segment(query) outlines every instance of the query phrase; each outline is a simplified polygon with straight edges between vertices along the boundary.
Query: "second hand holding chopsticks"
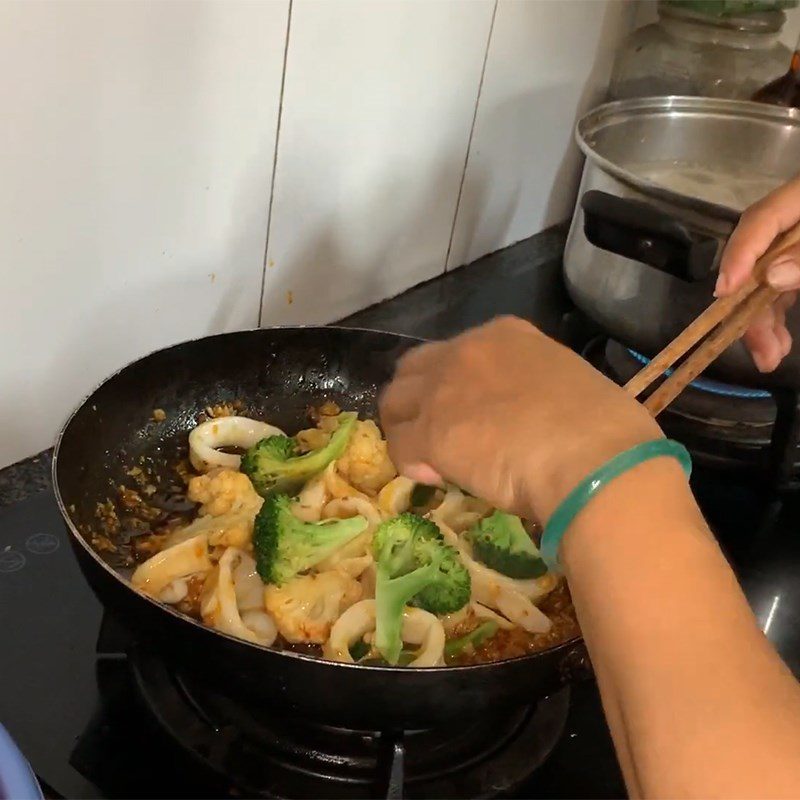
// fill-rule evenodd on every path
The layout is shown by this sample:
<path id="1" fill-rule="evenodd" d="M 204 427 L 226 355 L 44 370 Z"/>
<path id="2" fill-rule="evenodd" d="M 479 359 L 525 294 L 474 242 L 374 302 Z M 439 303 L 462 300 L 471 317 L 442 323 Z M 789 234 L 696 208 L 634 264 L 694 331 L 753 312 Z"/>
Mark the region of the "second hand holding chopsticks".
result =
<path id="1" fill-rule="evenodd" d="M 663 410 L 729 346 L 745 332 L 756 315 L 771 305 L 781 293 L 763 282 L 767 268 L 786 250 L 800 240 L 800 224 L 797 224 L 777 239 L 756 263 L 752 275 L 744 285 L 732 295 L 717 299 L 625 385 L 624 389 L 636 398 L 678 360 L 697 345 L 694 351 L 643 403 L 654 417 Z"/>

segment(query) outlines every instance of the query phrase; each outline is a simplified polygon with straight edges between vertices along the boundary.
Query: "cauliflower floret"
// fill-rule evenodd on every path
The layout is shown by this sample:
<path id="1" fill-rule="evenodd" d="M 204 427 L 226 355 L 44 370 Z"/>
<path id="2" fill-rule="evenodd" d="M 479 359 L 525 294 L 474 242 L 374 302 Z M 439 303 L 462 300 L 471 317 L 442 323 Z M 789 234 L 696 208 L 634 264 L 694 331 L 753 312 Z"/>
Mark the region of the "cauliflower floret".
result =
<path id="1" fill-rule="evenodd" d="M 254 520 L 264 501 L 255 491 L 246 475 L 230 469 L 219 469 L 191 479 L 189 483 L 188 495 L 191 500 L 202 503 L 199 516 L 186 527 L 177 529 L 169 535 L 165 545 L 169 546 L 201 533 L 207 534 L 210 548 L 233 547 L 248 551 L 252 545 Z"/>
<path id="2" fill-rule="evenodd" d="M 316 420 L 316 427 L 303 430 L 296 434 L 294 438 L 298 444 L 300 451 L 304 453 L 314 450 L 321 449 L 328 444 L 332 434 L 339 427 L 341 411 L 337 404 L 327 401 L 312 411 L 311 417 Z"/>
<path id="3" fill-rule="evenodd" d="M 224 468 L 211 471 L 206 474 L 194 477 L 189 481 L 188 496 L 190 500 L 201 503 L 200 514 L 217 516 L 234 511 L 255 508 L 256 514 L 263 500 L 256 492 L 247 476 L 239 471 Z"/>
<path id="4" fill-rule="evenodd" d="M 337 462 L 337 468 L 341 476 L 356 488 L 369 495 L 374 496 L 397 474 L 396 470 L 388 455 L 387 446 L 376 424 L 370 420 L 357 422 L 347 448 L 342 456 Z"/>
<path id="5" fill-rule="evenodd" d="M 274 620 L 281 635 L 289 642 L 322 644 L 328 639 L 332 625 L 344 611 L 360 599 L 362 590 L 360 583 L 350 576 L 338 571 L 330 571 L 296 577 L 281 586 L 270 585 L 265 588 L 265 605 L 268 613 Z"/>
<path id="6" fill-rule="evenodd" d="M 177 528 L 169 534 L 165 541 L 165 547 L 170 547 L 200 533 L 207 535 L 212 557 L 215 561 L 221 554 L 218 548 L 235 547 L 249 552 L 252 548 L 252 542 L 254 522 L 259 506 L 231 512 L 217 516 L 209 515 L 200 516 L 184 528 Z"/>

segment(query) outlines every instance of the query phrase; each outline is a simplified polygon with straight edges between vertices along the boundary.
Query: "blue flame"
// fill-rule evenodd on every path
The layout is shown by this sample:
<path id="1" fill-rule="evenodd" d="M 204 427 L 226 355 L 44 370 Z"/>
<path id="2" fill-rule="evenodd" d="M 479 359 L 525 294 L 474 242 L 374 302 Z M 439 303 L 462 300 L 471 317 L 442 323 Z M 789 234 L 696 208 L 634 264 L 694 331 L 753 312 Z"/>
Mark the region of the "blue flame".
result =
<path id="1" fill-rule="evenodd" d="M 709 379 L 699 378 L 690 384 L 690 387 L 703 391 L 721 396 L 748 399 L 765 399 L 772 396 L 768 391 L 735 386 Z M 644 365 L 648 364 L 650 359 L 631 349 L 627 349 L 631 356 Z M 667 376 L 671 374 L 673 370 L 669 369 L 665 372 Z"/>

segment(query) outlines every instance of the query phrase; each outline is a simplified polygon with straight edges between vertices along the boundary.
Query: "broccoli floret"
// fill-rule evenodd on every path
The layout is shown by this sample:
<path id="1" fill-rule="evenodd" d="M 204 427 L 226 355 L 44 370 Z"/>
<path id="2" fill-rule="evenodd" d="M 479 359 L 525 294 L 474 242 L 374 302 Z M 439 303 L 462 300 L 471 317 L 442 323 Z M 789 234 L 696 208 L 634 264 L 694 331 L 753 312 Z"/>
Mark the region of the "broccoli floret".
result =
<path id="1" fill-rule="evenodd" d="M 257 448 L 263 453 L 276 460 L 282 462 L 299 455 L 297 443 L 294 438 L 283 435 L 274 435 L 261 440 L 252 448 L 246 452 L 249 452 Z"/>
<path id="2" fill-rule="evenodd" d="M 453 657 L 459 655 L 465 650 L 469 648 L 473 649 L 496 634 L 499 628 L 498 623 L 493 620 L 488 620 L 478 626 L 468 633 L 460 637 L 448 641 L 445 645 L 444 652 L 446 657 Z"/>
<path id="3" fill-rule="evenodd" d="M 487 566 L 503 574 L 516 579 L 539 578 L 547 572 L 547 567 L 534 543 L 524 527 L 519 517 L 496 510 L 492 515 L 479 521 L 468 533 L 468 537 L 472 544 L 474 556 Z"/>
<path id="4" fill-rule="evenodd" d="M 428 583 L 410 599 L 410 604 L 436 614 L 447 614 L 459 610 L 470 600 L 471 584 L 469 573 L 460 560 L 457 551 L 445 543 L 437 527 L 432 523 L 436 528 L 437 538 L 418 537 L 414 548 L 416 561 L 421 564 L 437 564 L 438 570 L 437 579 Z"/>
<path id="5" fill-rule="evenodd" d="M 345 451 L 357 419 L 357 413 L 347 412 L 339 415 L 339 424 L 324 447 L 299 455 L 297 445 L 293 438 L 280 435 L 265 438 L 246 451 L 241 462 L 241 469 L 250 479 L 257 492 L 265 498 L 274 493 L 293 493 L 300 489 L 309 479 L 326 468 L 332 461 L 340 457 Z"/>
<path id="6" fill-rule="evenodd" d="M 410 513 L 404 513 L 380 525 L 372 542 L 376 564 L 376 617 L 375 646 L 389 664 L 398 664 L 402 648 L 402 618 L 405 605 L 410 603 L 435 614 L 448 614 L 462 608 L 470 599 L 471 585 L 469 573 L 460 561 L 456 550 L 446 545 L 439 529 L 433 522 Z"/>
<path id="7" fill-rule="evenodd" d="M 304 522 L 297 518 L 291 510 L 291 497 L 280 493 L 266 499 L 255 519 L 253 543 L 258 573 L 265 583 L 280 585 L 323 560 L 333 552 L 366 530 L 368 522 L 363 516 L 312 523 Z"/>

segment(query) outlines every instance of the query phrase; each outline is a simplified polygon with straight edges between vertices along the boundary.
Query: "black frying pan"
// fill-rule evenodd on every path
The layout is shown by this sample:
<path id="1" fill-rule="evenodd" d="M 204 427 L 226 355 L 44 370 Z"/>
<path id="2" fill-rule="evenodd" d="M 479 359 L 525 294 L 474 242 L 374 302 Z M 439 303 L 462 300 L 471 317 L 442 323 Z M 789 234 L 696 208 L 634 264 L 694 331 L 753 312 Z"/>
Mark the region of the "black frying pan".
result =
<path id="1" fill-rule="evenodd" d="M 568 679 L 584 660 L 583 644 L 578 638 L 537 654 L 489 664 L 421 669 L 336 664 L 299 654 L 268 649 L 222 634 L 132 589 L 115 565 L 116 553 L 96 552 L 79 529 L 96 526 L 96 504 L 115 496 L 113 485 L 131 483 L 125 471 L 145 456 L 168 483 L 174 458 L 183 449 L 197 414 L 208 405 L 242 400 L 247 414 L 259 415 L 291 433 L 306 425 L 306 408 L 328 397 L 344 408 L 375 416 L 377 389 L 391 377 L 397 357 L 420 340 L 393 334 L 352 329 L 311 327 L 255 330 L 214 336 L 183 343 L 148 355 L 117 372 L 92 393 L 69 419 L 56 445 L 52 471 L 57 499 L 81 568 L 102 603 L 136 633 L 140 641 L 180 669 L 195 671 L 220 689 L 253 698 L 253 703 L 277 705 L 314 721 L 367 730 L 415 729 L 516 704 L 530 704 Z M 150 418 L 157 407 L 167 411 L 163 423 Z"/>

